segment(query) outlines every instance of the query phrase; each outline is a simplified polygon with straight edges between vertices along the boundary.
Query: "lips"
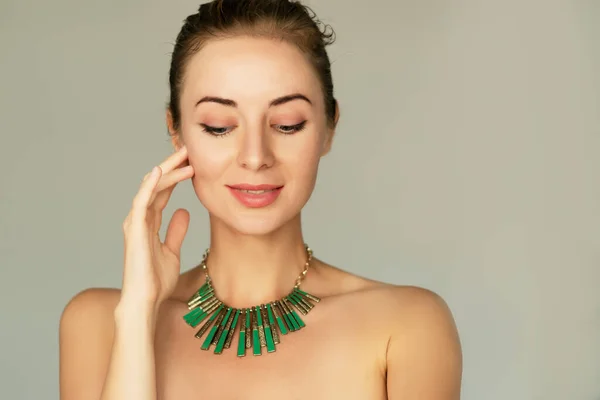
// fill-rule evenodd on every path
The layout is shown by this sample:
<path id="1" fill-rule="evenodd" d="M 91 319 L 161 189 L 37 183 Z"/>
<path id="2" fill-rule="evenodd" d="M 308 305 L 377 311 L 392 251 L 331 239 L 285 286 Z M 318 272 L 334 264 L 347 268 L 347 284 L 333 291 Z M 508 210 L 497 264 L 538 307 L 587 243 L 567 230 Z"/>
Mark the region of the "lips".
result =
<path id="1" fill-rule="evenodd" d="M 243 184 L 228 185 L 230 188 L 240 190 L 249 190 L 253 191 L 268 190 L 272 190 L 281 188 L 284 185 L 277 185 L 263 184 L 255 185 L 243 183 Z"/>
<path id="2" fill-rule="evenodd" d="M 244 184 L 227 185 L 227 186 L 234 197 L 243 205 L 250 208 L 255 208 L 266 207 L 274 202 L 283 188 L 283 185 L 261 184 L 256 185 L 243 183 Z"/>

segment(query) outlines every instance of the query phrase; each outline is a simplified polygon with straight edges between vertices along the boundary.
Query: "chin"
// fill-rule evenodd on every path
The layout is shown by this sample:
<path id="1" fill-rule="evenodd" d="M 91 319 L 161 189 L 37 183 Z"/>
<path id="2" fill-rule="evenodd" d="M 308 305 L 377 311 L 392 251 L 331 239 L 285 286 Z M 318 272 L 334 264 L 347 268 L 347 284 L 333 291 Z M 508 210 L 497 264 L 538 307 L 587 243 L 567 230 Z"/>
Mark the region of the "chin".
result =
<path id="1" fill-rule="evenodd" d="M 229 215 L 225 219 L 221 219 L 221 223 L 225 224 L 232 230 L 242 235 L 255 236 L 262 236 L 271 234 L 286 225 L 292 218 L 286 220 L 274 215 L 259 217 L 261 216 L 237 215 Z"/>
<path id="2" fill-rule="evenodd" d="M 215 228 L 219 227 L 228 229 L 242 235 L 257 236 L 262 236 L 271 234 L 283 228 L 289 224 L 299 223 L 300 213 L 302 208 L 302 204 L 286 204 L 282 203 L 259 209 L 253 208 L 246 208 L 238 206 L 228 207 L 222 203 L 211 207 L 206 207 L 209 213 L 211 221 L 211 225 Z"/>

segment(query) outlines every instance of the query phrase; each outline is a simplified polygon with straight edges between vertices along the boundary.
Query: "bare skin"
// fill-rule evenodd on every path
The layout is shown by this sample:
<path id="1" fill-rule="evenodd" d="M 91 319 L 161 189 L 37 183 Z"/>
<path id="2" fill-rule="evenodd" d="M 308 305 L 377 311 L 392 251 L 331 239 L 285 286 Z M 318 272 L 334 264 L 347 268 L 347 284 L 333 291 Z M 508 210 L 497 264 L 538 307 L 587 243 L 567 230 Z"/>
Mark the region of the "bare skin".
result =
<path id="1" fill-rule="evenodd" d="M 348 273 L 314 258 L 314 264 L 307 275 L 303 288 L 321 296 L 322 300 L 304 319 L 307 327 L 282 339 L 275 353 L 238 358 L 233 347 L 219 355 L 200 349 L 201 341 L 194 337 L 195 329 L 187 325 L 181 317 L 187 312 L 187 299 L 203 282 L 203 274 L 197 266 L 181 275 L 174 293 L 161 307 L 156 324 L 155 342 L 157 399 L 280 399 L 282 395 L 292 399 L 459 399 L 461 374 L 460 345 L 452 318 L 443 301 L 432 292 L 417 287 L 397 286 L 370 280 Z M 113 312 L 119 301 L 120 291 L 116 289 L 91 289 L 79 295 L 73 306 L 72 314 L 78 309 L 91 310 L 89 303 L 94 303 L 94 315 L 78 317 L 78 336 L 88 339 L 80 348 L 72 347 L 68 353 L 93 352 L 88 358 L 79 362 L 69 374 L 80 385 L 85 385 L 90 396 L 81 398 L 95 398 L 102 385 L 109 361 L 114 326 Z M 397 340 L 398 348 L 390 349 L 390 341 Z"/>
<path id="2" fill-rule="evenodd" d="M 164 242 L 158 235 L 163 213 L 175 185 L 189 178 L 200 201 L 209 210 L 211 235 L 209 267 L 217 295 L 234 308 L 269 302 L 289 292 L 304 263 L 303 242 L 300 214 L 314 187 L 319 159 L 330 151 L 334 128 L 327 125 L 319 80 L 301 52 L 285 42 L 242 37 L 210 42 L 190 61 L 181 100 L 182 118 L 180 131 L 175 131 L 170 112 L 166 118 L 176 151 L 159 165 L 155 174 L 146 174 L 124 222 L 125 253 L 122 290 L 97 288 L 85 290 L 74 297 L 65 308 L 60 323 L 60 376 L 61 400 L 252 399 L 324 399 L 457 400 L 460 396 L 462 363 L 460 345 L 452 315 L 442 299 L 429 290 L 374 281 L 346 272 L 315 258 L 301 287 L 323 299 L 304 319 L 306 327 L 283 338 L 275 353 L 239 358 L 232 348 L 218 355 L 200 349 L 201 342 L 182 318 L 187 311 L 186 300 L 203 284 L 204 276 L 197 267 L 181 274 L 180 251 L 190 218 L 188 211 L 178 209 L 169 222 Z M 236 200 L 227 185 L 246 182 L 284 185 L 275 203 L 263 208 L 248 208 Z M 235 100 L 235 105 L 199 100 L 212 95 Z M 273 100 L 299 92 L 311 101 L 295 98 L 273 105 Z M 289 128 L 305 120 L 305 128 L 293 133 Z M 218 133 L 202 130 L 206 125 L 219 127 Z"/>

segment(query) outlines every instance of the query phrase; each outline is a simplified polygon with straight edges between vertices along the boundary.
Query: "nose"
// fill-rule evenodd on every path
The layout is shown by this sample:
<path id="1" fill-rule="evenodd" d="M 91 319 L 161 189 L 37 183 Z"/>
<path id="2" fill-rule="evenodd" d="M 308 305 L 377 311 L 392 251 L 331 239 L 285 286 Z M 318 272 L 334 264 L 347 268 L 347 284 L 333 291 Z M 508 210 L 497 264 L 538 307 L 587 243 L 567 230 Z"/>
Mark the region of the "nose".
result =
<path id="1" fill-rule="evenodd" d="M 275 159 L 270 141 L 269 132 L 262 127 L 258 126 L 254 128 L 247 128 L 241 136 L 241 141 L 239 145 L 239 150 L 237 160 L 240 166 L 247 169 L 257 171 L 263 169 L 270 168 L 273 164 Z"/>

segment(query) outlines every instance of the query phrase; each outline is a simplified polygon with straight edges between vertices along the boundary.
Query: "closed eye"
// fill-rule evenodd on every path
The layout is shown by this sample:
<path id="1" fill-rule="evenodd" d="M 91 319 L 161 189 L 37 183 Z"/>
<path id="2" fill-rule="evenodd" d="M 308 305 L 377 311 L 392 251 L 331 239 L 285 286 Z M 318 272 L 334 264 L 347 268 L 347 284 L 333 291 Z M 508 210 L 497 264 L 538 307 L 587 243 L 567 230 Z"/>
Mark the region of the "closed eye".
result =
<path id="1" fill-rule="evenodd" d="M 228 127 L 215 127 L 211 126 L 201 123 L 203 131 L 214 136 L 219 137 L 223 137 L 229 134 L 236 126 Z M 283 134 L 292 134 L 300 131 L 304 129 L 307 121 L 306 120 L 294 125 L 282 125 L 276 124 L 272 126 Z"/>
<path id="2" fill-rule="evenodd" d="M 298 124 L 292 125 L 275 125 L 276 129 L 285 134 L 292 134 L 301 131 L 305 126 L 307 121 L 305 120 Z"/>
<path id="3" fill-rule="evenodd" d="M 202 123 L 200 124 L 202 127 L 204 132 L 205 132 L 214 136 L 221 137 L 223 137 L 227 135 L 231 131 L 225 131 L 229 128 L 227 127 L 213 127 Z"/>

